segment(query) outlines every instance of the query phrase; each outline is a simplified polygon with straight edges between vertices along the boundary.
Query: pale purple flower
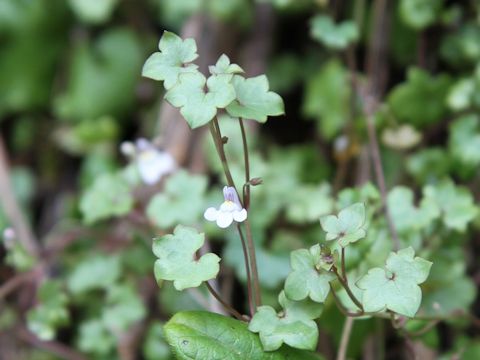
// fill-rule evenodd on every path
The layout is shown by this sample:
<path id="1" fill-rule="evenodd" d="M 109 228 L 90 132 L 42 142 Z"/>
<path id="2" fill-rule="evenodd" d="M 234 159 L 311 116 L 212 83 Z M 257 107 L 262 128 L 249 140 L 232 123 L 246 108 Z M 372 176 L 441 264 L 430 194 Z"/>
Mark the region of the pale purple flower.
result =
<path id="1" fill-rule="evenodd" d="M 247 211 L 242 206 L 239 199 L 236 191 L 234 187 L 224 186 L 223 191 L 225 201 L 221 204 L 219 209 L 212 207 L 205 210 L 204 216 L 206 220 L 211 221 L 215 221 L 217 225 L 221 228 L 226 228 L 231 225 L 233 221 L 238 222 L 242 222 L 246 220 L 247 216 Z"/>
<path id="2" fill-rule="evenodd" d="M 140 176 L 143 182 L 149 185 L 152 185 L 158 182 L 164 176 L 174 171 L 177 166 L 175 160 L 172 155 L 165 151 L 161 151 L 154 146 L 151 142 L 144 138 L 140 138 L 134 144 L 130 142 L 125 142 L 121 144 L 121 152 L 130 157 L 135 161 Z"/>

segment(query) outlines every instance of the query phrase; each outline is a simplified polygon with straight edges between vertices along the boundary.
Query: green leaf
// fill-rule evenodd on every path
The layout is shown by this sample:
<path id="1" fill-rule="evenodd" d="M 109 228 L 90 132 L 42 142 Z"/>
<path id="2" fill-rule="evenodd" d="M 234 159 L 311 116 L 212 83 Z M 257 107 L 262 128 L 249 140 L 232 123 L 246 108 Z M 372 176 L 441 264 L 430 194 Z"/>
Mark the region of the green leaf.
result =
<path id="1" fill-rule="evenodd" d="M 441 217 L 446 227 L 461 232 L 465 232 L 468 224 L 477 216 L 479 210 L 477 206 L 475 206 L 473 197 L 469 190 L 463 187 L 457 186 L 451 180 L 447 179 L 435 185 L 428 185 L 423 188 L 424 201 L 429 206 L 436 206 L 441 213 Z"/>
<path id="2" fill-rule="evenodd" d="M 431 148 L 425 148 L 411 155 L 407 160 L 406 167 L 408 172 L 414 177 L 418 184 L 433 183 L 437 182 L 443 178 L 449 173 L 450 165 L 450 160 L 448 155 L 444 149 L 439 147 L 433 147 Z"/>
<path id="3" fill-rule="evenodd" d="M 474 80 L 469 78 L 465 78 L 457 81 L 452 85 L 449 91 L 447 99 L 447 103 L 450 108 L 455 111 L 459 111 L 468 109 L 471 105 L 476 89 L 476 85 Z"/>
<path id="4" fill-rule="evenodd" d="M 303 300 L 308 297 L 315 302 L 324 302 L 330 290 L 330 281 L 335 279 L 335 275 L 327 271 L 333 265 L 333 258 L 322 256 L 320 245 L 316 244 L 309 249 L 302 249 L 296 250 L 291 253 L 291 265 L 293 272 L 290 273 L 285 282 L 285 294 L 289 299 L 297 301 Z"/>
<path id="5" fill-rule="evenodd" d="M 249 331 L 246 324 L 237 320 L 217 314 L 203 311 L 189 311 L 175 314 L 171 320 L 164 327 L 165 336 L 179 360 L 205 359 L 212 360 L 287 360 L 321 360 L 322 358 L 317 354 L 285 347 L 273 352 L 264 352 L 258 336 Z"/>
<path id="6" fill-rule="evenodd" d="M 114 336 L 110 333 L 101 320 L 96 319 L 92 319 L 82 323 L 79 327 L 79 336 L 77 341 L 77 345 L 79 349 L 87 353 L 91 353 L 100 355 L 104 357 L 108 355 L 115 346 L 116 340 Z"/>
<path id="7" fill-rule="evenodd" d="M 143 50 L 140 41 L 133 32 L 125 28 L 113 28 L 104 32 L 93 42 L 86 39 L 77 43 L 70 56 L 71 60 L 68 69 L 68 78 L 65 92 L 55 99 L 55 109 L 58 116 L 63 119 L 76 121 L 89 120 L 95 120 L 103 116 L 111 116 L 117 118 L 126 117 L 135 104 L 135 88 L 139 79 L 138 74 L 142 65 Z"/>
<path id="8" fill-rule="evenodd" d="M 282 98 L 277 94 L 269 90 L 268 78 L 264 75 L 246 79 L 236 74 L 231 81 L 236 93 L 236 99 L 226 109 L 231 116 L 254 120 L 263 123 L 267 121 L 268 116 L 275 116 L 284 114 L 284 104 Z"/>
<path id="9" fill-rule="evenodd" d="M 158 282 L 165 280 L 173 281 L 176 289 L 180 291 L 186 288 L 196 287 L 200 286 L 202 282 L 213 279 L 218 275 L 220 258 L 216 255 L 212 253 L 207 253 L 195 260 L 195 253 L 204 245 L 204 234 L 198 232 L 193 228 L 178 225 L 174 230 L 174 234 L 169 234 L 155 239 L 152 248 L 154 253 L 159 259 L 155 261 L 154 270 L 155 276 Z"/>
<path id="10" fill-rule="evenodd" d="M 80 202 L 80 209 L 87 224 L 91 224 L 97 221 L 117 216 L 122 216 L 128 214 L 131 210 L 134 204 L 134 200 L 131 194 L 128 183 L 118 174 L 105 174 L 98 178 L 94 183 L 82 196 Z"/>
<path id="11" fill-rule="evenodd" d="M 318 338 L 318 329 L 316 323 L 312 320 L 319 317 L 323 309 L 323 305 L 307 300 L 299 302 L 288 300 L 282 290 L 279 296 L 279 302 L 283 309 L 279 314 L 271 306 L 259 306 L 249 325 L 249 330 L 255 332 L 259 333 L 264 350 L 269 351 L 273 351 L 279 349 L 283 343 L 298 349 L 309 350 L 315 350 Z"/>
<path id="12" fill-rule="evenodd" d="M 173 87 L 177 81 L 180 74 L 184 73 L 195 72 L 198 66 L 190 63 L 198 57 L 196 43 L 194 39 L 187 39 L 183 40 L 175 34 L 165 30 L 159 42 L 159 48 L 160 52 L 156 52 L 149 57 L 145 63 L 142 72 L 142 76 L 157 80 L 164 81 L 164 86 L 167 90 Z"/>
<path id="13" fill-rule="evenodd" d="M 387 199 L 387 203 L 394 224 L 399 233 L 403 234 L 411 232 L 417 232 L 426 227 L 436 218 L 440 215 L 437 207 L 424 203 L 422 203 L 420 207 L 415 207 L 414 202 L 414 196 L 413 191 L 409 188 L 401 186 L 397 186 L 389 192 Z"/>
<path id="14" fill-rule="evenodd" d="M 455 160 L 458 160 L 462 165 L 466 165 L 472 167 L 477 167 L 480 163 L 480 119 L 475 115 L 466 115 L 454 121 L 450 126 L 449 147 L 450 152 Z"/>
<path id="15" fill-rule="evenodd" d="M 345 21 L 335 25 L 334 21 L 330 17 L 323 15 L 317 15 L 312 19 L 310 24 L 311 28 L 311 36 L 315 39 L 319 41 L 327 47 L 336 50 L 344 49 L 349 45 L 357 41 L 359 36 L 358 30 L 355 23 L 352 21 Z"/>
<path id="16" fill-rule="evenodd" d="M 166 100 L 175 107 L 180 108 L 181 113 L 189 125 L 193 129 L 206 124 L 216 116 L 217 112 L 217 108 L 224 108 L 235 99 L 235 90 L 230 82 L 233 75 L 226 74 L 209 76 L 208 81 L 204 75 L 199 72 L 192 72 L 179 75 L 177 83 L 169 89 L 165 96 Z M 205 91 L 205 86 L 209 90 Z"/>
<path id="17" fill-rule="evenodd" d="M 192 225 L 196 222 L 204 210 L 204 196 L 207 185 L 207 181 L 205 177 L 201 175 L 194 175 L 182 170 L 169 177 L 166 181 L 164 191 L 156 195 L 151 199 L 146 211 L 147 215 L 152 222 L 161 228 L 168 228 L 180 223 Z"/>
<path id="18" fill-rule="evenodd" d="M 303 102 L 303 112 L 309 118 L 315 119 L 317 123 L 317 127 L 322 135 L 327 139 L 331 139 L 340 132 L 345 125 L 348 118 L 348 114 L 350 95 L 350 88 L 348 85 L 348 73 L 342 64 L 336 60 L 331 60 L 322 66 L 318 72 L 308 77 Z"/>
<path id="19" fill-rule="evenodd" d="M 366 312 L 378 312 L 387 309 L 409 317 L 414 317 L 420 306 L 422 297 L 422 293 L 418 284 L 425 282 L 429 274 L 432 263 L 419 257 L 414 257 L 414 249 L 410 247 L 394 253 L 392 252 L 387 259 L 385 269 L 379 268 L 370 269 L 367 274 L 360 279 L 357 283 L 358 287 L 363 290 L 362 303 Z"/>
<path id="20" fill-rule="evenodd" d="M 209 66 L 209 72 L 213 75 L 232 74 L 243 73 L 244 71 L 239 65 L 235 64 L 231 64 L 228 56 L 224 54 L 222 54 L 215 65 L 211 66 Z"/>
<path id="21" fill-rule="evenodd" d="M 100 24 L 105 22 L 109 20 L 114 9 L 118 2 L 118 0 L 100 0 L 102 1 L 94 0 L 69 0 L 69 3 L 76 16 L 78 16 L 82 20 L 88 23 L 96 24 Z"/>
<path id="22" fill-rule="evenodd" d="M 298 224 L 317 222 L 320 216 L 326 215 L 332 211 L 333 207 L 333 201 L 330 196 L 330 187 L 325 184 L 319 186 L 307 185 L 303 185 L 296 188 L 292 189 L 286 211 L 286 216 L 289 221 Z"/>
<path id="23" fill-rule="evenodd" d="M 437 18 L 440 12 L 442 5 L 443 0 L 401 0 L 399 7 L 400 14 L 402 19 L 406 24 L 412 28 L 417 30 L 421 30 L 433 24 Z"/>
<path id="24" fill-rule="evenodd" d="M 109 288 L 107 296 L 105 309 L 102 313 L 102 320 L 105 325 L 112 333 L 117 334 L 125 333 L 129 329 L 136 323 L 143 319 L 146 314 L 146 309 L 144 304 L 137 291 L 134 287 L 127 285 L 116 285 Z"/>
<path id="25" fill-rule="evenodd" d="M 409 123 L 417 127 L 423 127 L 434 123 L 447 114 L 446 98 L 451 82 L 450 77 L 444 74 L 433 77 L 424 70 L 416 68 L 410 68 L 407 75 L 407 81 L 394 87 L 388 97 L 388 103 L 394 115 L 402 122 Z M 424 105 L 429 103 L 429 107 Z"/>
<path id="26" fill-rule="evenodd" d="M 365 209 L 365 205 L 362 203 L 356 203 L 338 212 L 338 216 L 332 215 L 328 215 L 320 218 L 320 222 L 323 229 L 326 233 L 326 241 L 338 240 L 339 244 L 344 247 L 353 242 L 355 242 L 366 236 L 366 232 L 363 228 L 366 220 Z"/>
<path id="27" fill-rule="evenodd" d="M 67 283 L 69 291 L 76 295 L 77 294 L 96 289 L 106 289 L 114 283 L 119 277 L 121 273 L 121 265 L 119 257 L 105 254 L 97 254 L 99 255 L 88 256 L 75 267 L 70 275 L 69 275 Z"/>
<path id="28" fill-rule="evenodd" d="M 61 284 L 56 281 L 46 281 L 40 287 L 38 295 L 39 304 L 37 305 L 27 313 L 27 318 L 28 328 L 41 339 L 46 341 L 51 340 L 55 337 L 57 329 L 62 326 L 67 324 L 69 320 L 69 314 L 67 309 L 68 299 L 64 292 L 62 291 Z"/>
<path id="29" fill-rule="evenodd" d="M 147 331 L 145 341 L 142 348 L 144 356 L 146 360 L 168 360 L 172 359 L 170 349 L 168 345 L 165 340 L 164 332 L 162 323 L 157 322 L 153 322 Z"/>

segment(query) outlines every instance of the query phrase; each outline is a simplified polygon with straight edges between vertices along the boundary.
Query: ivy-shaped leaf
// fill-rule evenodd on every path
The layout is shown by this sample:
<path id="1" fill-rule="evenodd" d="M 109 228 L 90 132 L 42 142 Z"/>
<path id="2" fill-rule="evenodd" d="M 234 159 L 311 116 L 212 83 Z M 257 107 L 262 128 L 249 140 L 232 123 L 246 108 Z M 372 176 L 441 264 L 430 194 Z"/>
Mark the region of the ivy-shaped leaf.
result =
<path id="1" fill-rule="evenodd" d="M 427 280 L 432 263 L 419 257 L 414 257 L 414 249 L 410 247 L 394 253 L 392 252 L 387 259 L 385 269 L 379 268 L 370 269 L 367 274 L 360 279 L 357 283 L 358 287 L 363 290 L 362 303 L 366 312 L 377 312 L 387 309 L 409 317 L 414 317 L 420 306 L 422 297 L 422 292 L 418 285 Z"/>
<path id="2" fill-rule="evenodd" d="M 363 228 L 366 220 L 365 207 L 364 203 L 356 203 L 338 212 L 338 216 L 332 215 L 323 216 L 320 220 L 322 228 L 326 233 L 326 241 L 338 240 L 339 244 L 344 247 L 353 242 L 355 242 L 366 236 L 366 232 Z"/>
<path id="3" fill-rule="evenodd" d="M 207 185 L 207 181 L 205 177 L 201 175 L 194 175 L 182 170 L 169 177 L 166 181 L 164 191 L 156 195 L 151 199 L 146 211 L 148 217 L 153 223 L 161 228 L 168 228 L 180 223 L 191 225 L 195 223 L 204 210 L 204 195 Z"/>
<path id="4" fill-rule="evenodd" d="M 180 291 L 187 288 L 196 287 L 200 286 L 202 282 L 215 278 L 219 271 L 219 264 L 220 258 L 216 255 L 212 253 L 205 254 L 197 259 L 195 259 L 195 253 L 204 245 L 204 233 L 199 233 L 193 228 L 178 225 L 174 230 L 174 234 L 169 234 L 155 239 L 152 248 L 154 253 L 159 259 L 155 261 L 154 269 L 154 273 L 158 283 L 162 280 L 173 281 L 174 287 Z"/>
<path id="5" fill-rule="evenodd" d="M 442 220 L 446 227 L 462 232 L 466 230 L 468 223 L 472 221 L 478 213 L 479 209 L 474 203 L 473 197 L 469 190 L 463 187 L 456 186 L 451 180 L 445 180 L 435 185 L 426 185 L 423 190 L 424 199 L 421 201 L 427 206 L 436 206 L 440 210 Z"/>
<path id="6" fill-rule="evenodd" d="M 353 21 L 345 21 L 336 25 L 330 17 L 323 15 L 317 15 L 311 21 L 311 34 L 313 38 L 319 41 L 327 47 L 333 49 L 338 50 L 345 49 L 350 44 L 358 40 L 359 34 L 356 25 Z"/>
<path id="7" fill-rule="evenodd" d="M 329 282 L 336 276 L 328 271 L 333 264 L 333 256 L 324 256 L 321 251 L 320 245 L 316 244 L 309 249 L 302 249 L 296 250 L 291 253 L 291 266 L 293 270 L 288 276 L 285 283 L 285 295 L 292 300 L 299 301 L 308 297 L 315 302 L 324 302 L 330 290 Z"/>
<path id="8" fill-rule="evenodd" d="M 62 326 L 67 324 L 69 320 L 69 314 L 67 308 L 68 299 L 64 292 L 62 291 L 60 283 L 55 281 L 46 281 L 40 287 L 38 296 L 39 300 L 39 304 L 28 312 L 27 316 L 28 328 L 42 340 L 52 340 L 55 336 L 57 329 Z"/>
<path id="9" fill-rule="evenodd" d="M 422 203 L 420 207 L 414 207 L 414 196 L 413 191 L 409 188 L 401 186 L 397 186 L 389 192 L 387 199 L 387 204 L 391 213 L 392 219 L 397 230 L 401 234 L 422 229 L 429 225 L 435 218 L 439 216 L 439 212 L 437 206 L 432 206 L 426 203 Z"/>
<path id="10" fill-rule="evenodd" d="M 232 74 L 243 73 L 244 71 L 239 65 L 230 63 L 230 60 L 228 56 L 224 54 L 222 54 L 215 65 L 209 66 L 209 72 L 213 75 Z"/>
<path id="11" fill-rule="evenodd" d="M 114 216 L 120 216 L 128 214 L 133 206 L 134 201 L 128 184 L 120 175 L 114 174 L 105 174 L 98 178 L 82 197 L 80 201 L 80 209 L 84 217 L 85 222 L 88 224 Z"/>
<path id="12" fill-rule="evenodd" d="M 283 343 L 298 349 L 311 350 L 315 350 L 318 338 L 318 329 L 314 319 L 318 318 L 322 312 L 323 308 L 321 304 L 307 300 L 300 302 L 288 300 L 283 291 L 279 295 L 279 302 L 283 309 L 279 314 L 271 306 L 260 306 L 249 324 L 249 330 L 253 332 L 259 333 L 264 350 L 269 351 L 273 351 L 279 349 Z"/>
<path id="13" fill-rule="evenodd" d="M 263 123 L 267 121 L 268 116 L 275 116 L 284 114 L 284 104 L 282 98 L 277 94 L 269 90 L 269 84 L 266 76 L 262 75 L 255 77 L 246 79 L 240 75 L 235 75 L 232 80 L 232 84 L 235 88 L 236 98 L 226 109 L 231 116 L 254 120 Z"/>
<path id="14" fill-rule="evenodd" d="M 463 164 L 470 166 L 478 166 L 480 163 L 480 121 L 478 117 L 474 115 L 467 115 L 456 120 L 452 124 L 450 128 L 449 145 L 449 149 L 455 160 L 459 160 Z"/>
<path id="15" fill-rule="evenodd" d="M 177 359 L 182 360 L 202 359 L 215 360 L 319 360 L 324 358 L 313 352 L 298 350 L 285 346 L 276 351 L 266 352 L 262 349 L 262 345 L 257 335 L 249 331 L 245 323 L 222 315 L 204 311 L 184 311 L 176 314 L 171 319 L 164 327 L 165 337 L 175 353 Z"/>
<path id="16" fill-rule="evenodd" d="M 156 52 L 149 57 L 145 63 L 142 72 L 142 76 L 157 80 L 164 81 L 164 86 L 167 90 L 174 86 L 177 81 L 180 74 L 184 73 L 195 72 L 198 66 L 190 63 L 198 57 L 196 43 L 194 39 L 187 39 L 183 40 L 175 34 L 167 31 L 165 31 L 159 42 L 159 48 L 160 52 Z"/>
<path id="17" fill-rule="evenodd" d="M 214 118 L 217 113 L 217 108 L 224 108 L 232 102 L 235 98 L 235 90 L 230 82 L 232 75 L 213 75 L 206 79 L 204 75 L 199 72 L 180 74 L 178 81 L 165 95 L 165 99 L 174 106 L 181 109 L 179 110 L 189 125 L 193 129 L 199 127 L 207 123 Z M 204 91 L 206 86 L 209 91 Z"/>

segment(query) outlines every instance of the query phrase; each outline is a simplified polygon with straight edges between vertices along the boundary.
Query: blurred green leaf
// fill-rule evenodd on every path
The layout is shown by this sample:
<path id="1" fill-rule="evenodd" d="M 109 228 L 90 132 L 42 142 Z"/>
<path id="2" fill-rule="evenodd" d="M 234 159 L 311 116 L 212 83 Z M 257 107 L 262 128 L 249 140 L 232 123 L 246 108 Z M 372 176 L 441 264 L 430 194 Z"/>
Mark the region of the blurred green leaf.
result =
<path id="1" fill-rule="evenodd" d="M 79 329 L 79 335 L 77 340 L 78 348 L 83 351 L 90 354 L 97 354 L 104 357 L 109 355 L 115 347 L 116 341 L 114 337 L 107 329 L 101 320 L 95 319 L 91 319 L 80 324 Z"/>
<path id="2" fill-rule="evenodd" d="M 144 344 L 143 345 L 142 350 L 146 360 L 168 360 L 173 359 L 169 346 L 166 342 L 163 329 L 163 325 L 158 322 L 153 322 L 148 328 Z"/>
<path id="3" fill-rule="evenodd" d="M 54 339 L 58 328 L 67 324 L 69 320 L 69 314 L 67 308 L 68 298 L 62 290 L 60 282 L 50 280 L 45 282 L 39 287 L 38 296 L 39 304 L 37 305 L 27 313 L 27 322 L 28 328 L 40 338 L 45 341 L 52 340 Z"/>
<path id="4" fill-rule="evenodd" d="M 72 61 L 69 67 L 69 73 L 67 86 L 63 94 L 56 99 L 56 111 L 59 117 L 66 119 L 78 121 L 92 119 L 97 119 L 103 116 L 111 116 L 115 118 L 125 117 L 131 109 L 135 100 L 134 96 L 135 86 L 138 81 L 142 62 L 143 53 L 139 41 L 132 31 L 122 28 L 113 28 L 105 32 L 93 43 L 82 41 L 76 44 L 72 56 Z"/>
<path id="5" fill-rule="evenodd" d="M 109 20 L 115 8 L 118 3 L 118 0 L 69 0 L 70 6 L 78 18 L 87 23 L 96 24 L 101 24 Z"/>
<path id="6" fill-rule="evenodd" d="M 338 216 L 332 215 L 324 216 L 320 218 L 320 222 L 321 226 L 326 233 L 326 241 L 337 240 L 340 245 L 344 247 L 366 236 L 366 232 L 364 228 L 366 219 L 365 206 L 363 203 L 356 203 L 341 210 L 338 214 Z"/>
<path id="7" fill-rule="evenodd" d="M 406 24 L 412 28 L 417 30 L 421 30 L 431 25 L 436 21 L 442 7 L 443 0 L 401 0 L 399 7 L 400 14 L 402 19 Z"/>
<path id="8" fill-rule="evenodd" d="M 333 208 L 333 201 L 330 196 L 330 186 L 324 184 L 319 186 L 305 185 L 307 184 L 291 189 L 286 210 L 286 218 L 293 223 L 301 224 L 317 222 L 320 217 L 331 212 Z"/>
<path id="9" fill-rule="evenodd" d="M 407 81 L 394 87 L 388 97 L 388 103 L 393 113 L 399 121 L 411 124 L 419 128 L 422 128 L 438 121 L 447 114 L 447 109 L 445 101 L 451 83 L 450 76 L 443 74 L 433 77 L 425 71 L 417 68 L 410 68 L 407 75 Z"/>
<path id="10" fill-rule="evenodd" d="M 121 271 L 121 264 L 119 256 L 108 256 L 105 254 L 103 255 L 89 256 L 75 266 L 68 278 L 67 284 L 70 291 L 74 294 L 84 293 L 85 292 L 96 289 L 108 289 L 119 278 Z"/>
<path id="11" fill-rule="evenodd" d="M 323 15 L 317 15 L 310 21 L 311 31 L 311 36 L 327 47 L 335 50 L 339 50 L 347 48 L 352 43 L 356 42 L 359 37 L 359 33 L 355 23 L 352 21 L 346 21 L 336 24 L 334 22 L 330 17 Z"/>
<path id="12" fill-rule="evenodd" d="M 83 194 L 79 205 L 85 221 L 88 225 L 101 220 L 109 218 L 113 216 L 122 216 L 128 214 L 131 210 L 134 204 L 134 200 L 130 192 L 130 188 L 124 179 L 117 174 L 104 174 L 97 179 L 89 189 Z"/>
<path id="13" fill-rule="evenodd" d="M 477 167 L 480 163 L 480 119 L 475 115 L 467 115 L 459 118 L 450 125 L 449 150 L 454 160 L 459 161 L 461 165 L 471 167 Z"/>
<path id="14" fill-rule="evenodd" d="M 204 211 L 204 196 L 207 185 L 206 177 L 199 175 L 190 174 L 185 171 L 179 171 L 168 178 L 165 184 L 164 191 L 157 194 L 151 199 L 146 211 L 149 218 L 158 226 L 162 228 L 169 228 L 179 223 L 193 225 Z"/>
<path id="15" fill-rule="evenodd" d="M 303 111 L 306 116 L 317 120 L 317 126 L 321 134 L 327 139 L 331 139 L 340 132 L 345 125 L 349 116 L 348 111 L 349 107 L 350 89 L 348 83 L 347 72 L 338 60 L 331 60 L 322 66 L 318 72 L 308 77 L 303 102 Z"/>

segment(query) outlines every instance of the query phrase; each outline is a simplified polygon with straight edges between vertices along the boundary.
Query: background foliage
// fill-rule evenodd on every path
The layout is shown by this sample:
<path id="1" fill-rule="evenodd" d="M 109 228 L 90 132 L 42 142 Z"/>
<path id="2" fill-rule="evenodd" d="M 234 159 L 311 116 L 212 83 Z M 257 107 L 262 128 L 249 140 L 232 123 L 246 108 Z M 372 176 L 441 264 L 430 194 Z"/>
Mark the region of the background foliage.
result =
<path id="1" fill-rule="evenodd" d="M 366 203 L 368 228 L 366 239 L 349 248 L 347 263 L 350 277 L 356 278 L 372 267 L 382 268 L 393 245 L 370 152 L 372 140 L 368 125 L 370 95 L 375 104 L 374 120 L 386 182 L 385 199 L 402 248 L 411 246 L 417 254 L 433 262 L 429 278 L 421 285 L 424 296 L 418 316 L 425 318 L 404 323 L 399 334 L 386 319 L 355 320 L 347 355 L 352 359 L 410 358 L 413 351 L 423 359 L 480 358 L 478 282 L 480 245 L 480 127 L 478 90 L 480 85 L 480 3 L 433 0 L 366 1 L 290 0 L 253 1 L 241 0 L 103 0 L 0 0 L 0 231 L 14 226 L 18 238 L 4 235 L 0 271 L 0 353 L 6 359 L 173 359 L 163 335 L 163 324 L 179 310 L 223 311 L 203 287 L 179 293 L 170 283 L 158 288 L 153 275 L 152 237 L 171 233 L 177 223 L 204 230 L 211 251 L 220 255 L 225 268 L 218 281 L 222 293 L 238 308 L 246 310 L 244 298 L 246 276 L 239 241 L 232 232 L 223 232 L 201 218 L 205 208 L 221 203 L 222 168 L 216 157 L 214 145 L 201 129 L 189 131 L 177 111 L 163 101 L 164 90 L 156 83 L 140 76 L 143 63 L 154 50 L 164 29 L 197 39 L 202 73 L 224 52 L 252 77 L 267 72 L 271 90 L 279 93 L 285 101 L 287 115 L 249 126 L 252 177 L 261 177 L 264 184 L 252 188 L 251 223 L 256 243 L 264 303 L 279 310 L 277 296 L 290 270 L 289 252 L 314 245 L 326 237 L 317 219 L 359 201 Z M 135 159 L 121 155 L 120 142 L 133 140 L 145 136 L 174 156 L 181 169 L 151 187 L 141 183 Z M 333 358 L 339 345 L 344 318 L 331 301 L 326 303 L 319 323 L 320 333 L 319 352 L 327 359 Z M 243 183 L 243 157 L 239 129 L 224 115 L 219 119 L 235 181 Z M 172 332 L 183 324 L 202 322 L 184 313 L 168 324 Z M 242 328 L 244 338 L 259 351 L 258 337 Z M 294 356 L 286 346 L 281 356 Z M 374 94 L 364 94 L 371 83 Z M 230 325 L 224 317 L 218 327 Z"/>

